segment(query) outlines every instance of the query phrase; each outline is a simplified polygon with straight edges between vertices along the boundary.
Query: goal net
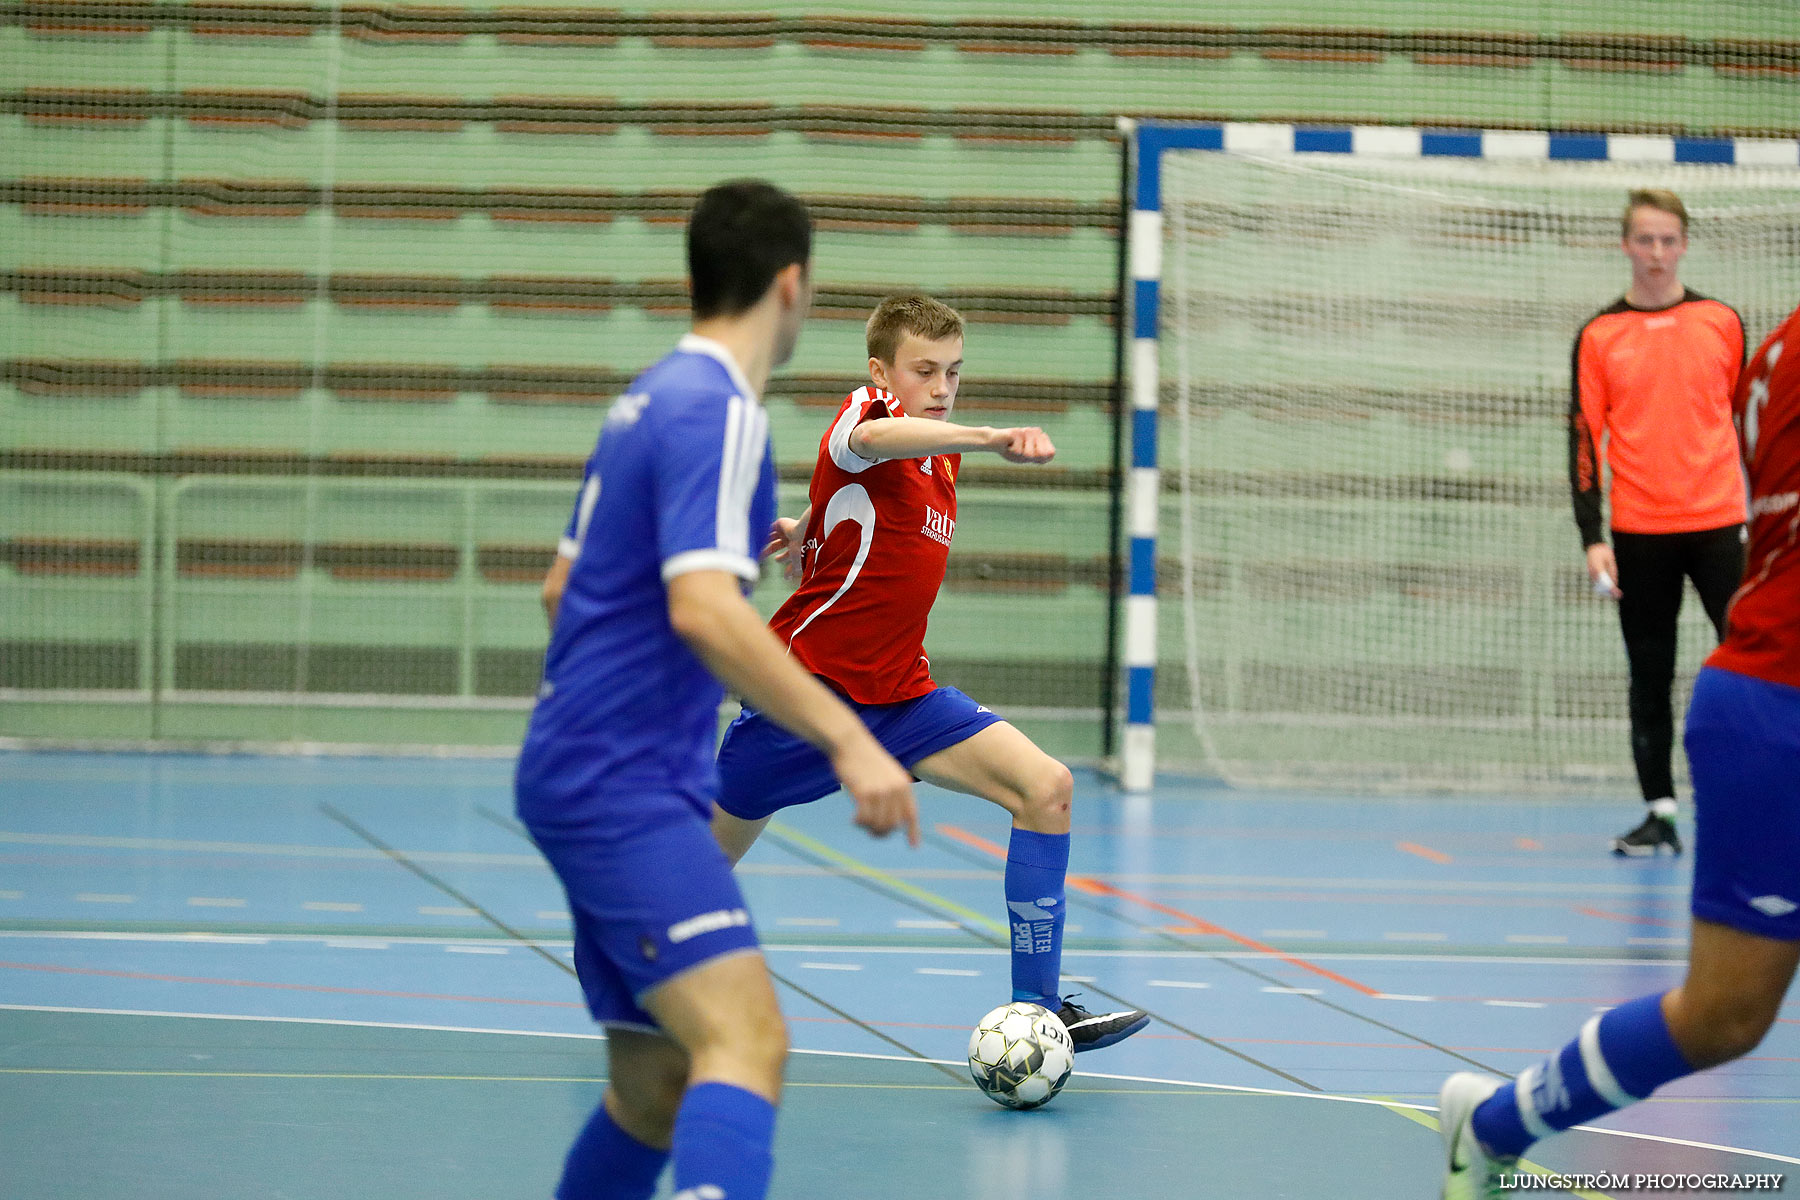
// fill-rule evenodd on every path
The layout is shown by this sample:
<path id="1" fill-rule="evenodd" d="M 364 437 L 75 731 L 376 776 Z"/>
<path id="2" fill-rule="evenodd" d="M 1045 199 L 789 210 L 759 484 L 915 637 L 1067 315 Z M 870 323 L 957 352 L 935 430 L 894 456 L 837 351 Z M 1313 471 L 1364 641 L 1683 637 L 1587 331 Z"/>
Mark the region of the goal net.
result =
<path id="1" fill-rule="evenodd" d="M 1163 293 L 1159 354 L 1164 385 L 1164 555 L 1178 552 L 1179 586 L 1163 585 L 1164 703 L 1192 711 L 1191 732 L 1164 724 L 1161 761 L 1197 760 L 1232 782 L 1401 788 L 1557 789 L 1630 781 L 1624 655 L 1612 602 L 1594 597 L 1586 578 L 1569 496 L 1567 438 L 1572 339 L 1585 320 L 1622 295 L 1629 278 L 1618 223 L 1629 188 L 1670 187 L 1683 197 L 1693 221 L 1683 281 L 1739 310 L 1752 348 L 1800 298 L 1800 172 L 1785 167 L 1217 152 L 1169 153 L 1163 162 Z M 1714 635 L 1691 589 L 1681 617 L 1676 712 Z M 1166 668 L 1180 636 L 1186 696 Z"/>

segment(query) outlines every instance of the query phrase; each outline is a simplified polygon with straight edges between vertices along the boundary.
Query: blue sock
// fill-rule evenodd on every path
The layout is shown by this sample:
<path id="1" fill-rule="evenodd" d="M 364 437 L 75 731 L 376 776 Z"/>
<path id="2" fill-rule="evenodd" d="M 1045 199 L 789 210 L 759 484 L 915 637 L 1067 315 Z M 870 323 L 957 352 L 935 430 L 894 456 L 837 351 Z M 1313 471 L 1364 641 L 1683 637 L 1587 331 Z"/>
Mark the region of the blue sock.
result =
<path id="1" fill-rule="evenodd" d="M 1647 1098 L 1657 1087 L 1694 1072 L 1674 1042 L 1661 1012 L 1661 994 L 1641 997 L 1589 1020 L 1575 1040 L 1505 1085 L 1474 1111 L 1471 1121 L 1476 1136 L 1489 1150 L 1502 1155 L 1519 1155 L 1538 1139 Z"/>
<path id="2" fill-rule="evenodd" d="M 773 1166 L 772 1147 L 776 1109 L 767 1099 L 741 1088 L 720 1082 L 702 1082 L 689 1088 L 676 1117 L 673 1148 L 675 1200 L 765 1200 Z"/>
<path id="3" fill-rule="evenodd" d="M 1059 985 L 1063 930 L 1066 916 L 1065 887 L 1070 841 L 1069 834 L 1046 834 L 1014 827 L 1011 833 L 1003 887 L 1010 917 L 1013 1000 L 1037 1003 L 1056 1013 L 1061 1007 Z"/>
<path id="4" fill-rule="evenodd" d="M 577 1137 L 567 1157 L 563 1174 L 555 1193 L 558 1200 L 648 1200 L 653 1194 L 659 1177 L 669 1157 L 669 1152 L 643 1144 L 618 1127 L 602 1103 Z"/>

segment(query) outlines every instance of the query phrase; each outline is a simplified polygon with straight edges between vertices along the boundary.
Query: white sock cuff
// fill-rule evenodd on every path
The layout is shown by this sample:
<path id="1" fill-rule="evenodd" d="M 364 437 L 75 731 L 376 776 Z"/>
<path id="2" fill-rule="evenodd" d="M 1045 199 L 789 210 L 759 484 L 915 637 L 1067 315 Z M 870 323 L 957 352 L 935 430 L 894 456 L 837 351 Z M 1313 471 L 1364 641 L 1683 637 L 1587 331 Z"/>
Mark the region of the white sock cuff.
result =
<path id="1" fill-rule="evenodd" d="M 1654 815 L 1673 821 L 1677 816 L 1679 809 L 1677 801 L 1672 797 L 1665 797 L 1652 800 L 1648 802 L 1649 811 Z"/>

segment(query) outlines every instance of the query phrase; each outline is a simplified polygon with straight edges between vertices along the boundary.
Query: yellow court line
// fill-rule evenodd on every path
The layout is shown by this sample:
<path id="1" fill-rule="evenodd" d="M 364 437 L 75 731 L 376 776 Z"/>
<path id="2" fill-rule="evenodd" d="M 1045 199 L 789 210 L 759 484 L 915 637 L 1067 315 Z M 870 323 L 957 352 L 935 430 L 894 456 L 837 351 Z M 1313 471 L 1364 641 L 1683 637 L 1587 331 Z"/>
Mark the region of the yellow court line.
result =
<path id="1" fill-rule="evenodd" d="M 1396 1105 L 1382 1104 L 1388 1109 L 1435 1132 L 1440 1128 L 1437 1118 L 1431 1114 Z M 1515 1169 L 1546 1177 L 1558 1174 L 1525 1158 L 1519 1158 Z M 1567 1193 L 1583 1200 L 1613 1200 L 1613 1198 L 1603 1193 L 1588 1190 L 1572 1189 Z"/>
<path id="2" fill-rule="evenodd" d="M 779 838 L 799 846 L 856 876 L 871 880 L 928 904 L 969 924 L 976 926 L 1004 940 L 1011 938 L 1009 929 L 1001 923 L 951 900 L 844 854 L 823 843 L 779 822 L 771 822 L 767 830 Z"/>

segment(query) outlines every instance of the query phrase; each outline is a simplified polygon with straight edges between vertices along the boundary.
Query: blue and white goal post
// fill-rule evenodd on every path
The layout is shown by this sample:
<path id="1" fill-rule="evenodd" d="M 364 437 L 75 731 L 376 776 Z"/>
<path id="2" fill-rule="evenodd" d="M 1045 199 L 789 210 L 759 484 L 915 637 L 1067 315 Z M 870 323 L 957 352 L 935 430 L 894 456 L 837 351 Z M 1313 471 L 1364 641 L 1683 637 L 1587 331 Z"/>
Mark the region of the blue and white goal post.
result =
<path id="1" fill-rule="evenodd" d="M 1120 118 L 1118 128 L 1125 141 L 1123 195 L 1131 198 L 1124 234 L 1130 305 L 1124 325 L 1129 334 L 1130 468 L 1126 491 L 1129 579 L 1123 635 L 1125 721 L 1118 777 L 1125 791 L 1142 792 L 1152 788 L 1157 762 L 1155 693 L 1158 663 L 1158 516 L 1165 485 L 1159 465 L 1159 419 L 1164 389 L 1159 358 L 1165 255 L 1164 188 L 1166 156 L 1194 152 L 1261 155 L 1377 156 L 1387 158 L 1509 159 L 1522 162 L 1558 160 L 1653 164 L 1702 164 L 1793 168 L 1800 165 L 1800 144 L 1791 139 L 1702 138 L 1630 134 L 1428 129 L 1396 127 L 1310 127 L 1280 124 L 1187 124 Z"/>

